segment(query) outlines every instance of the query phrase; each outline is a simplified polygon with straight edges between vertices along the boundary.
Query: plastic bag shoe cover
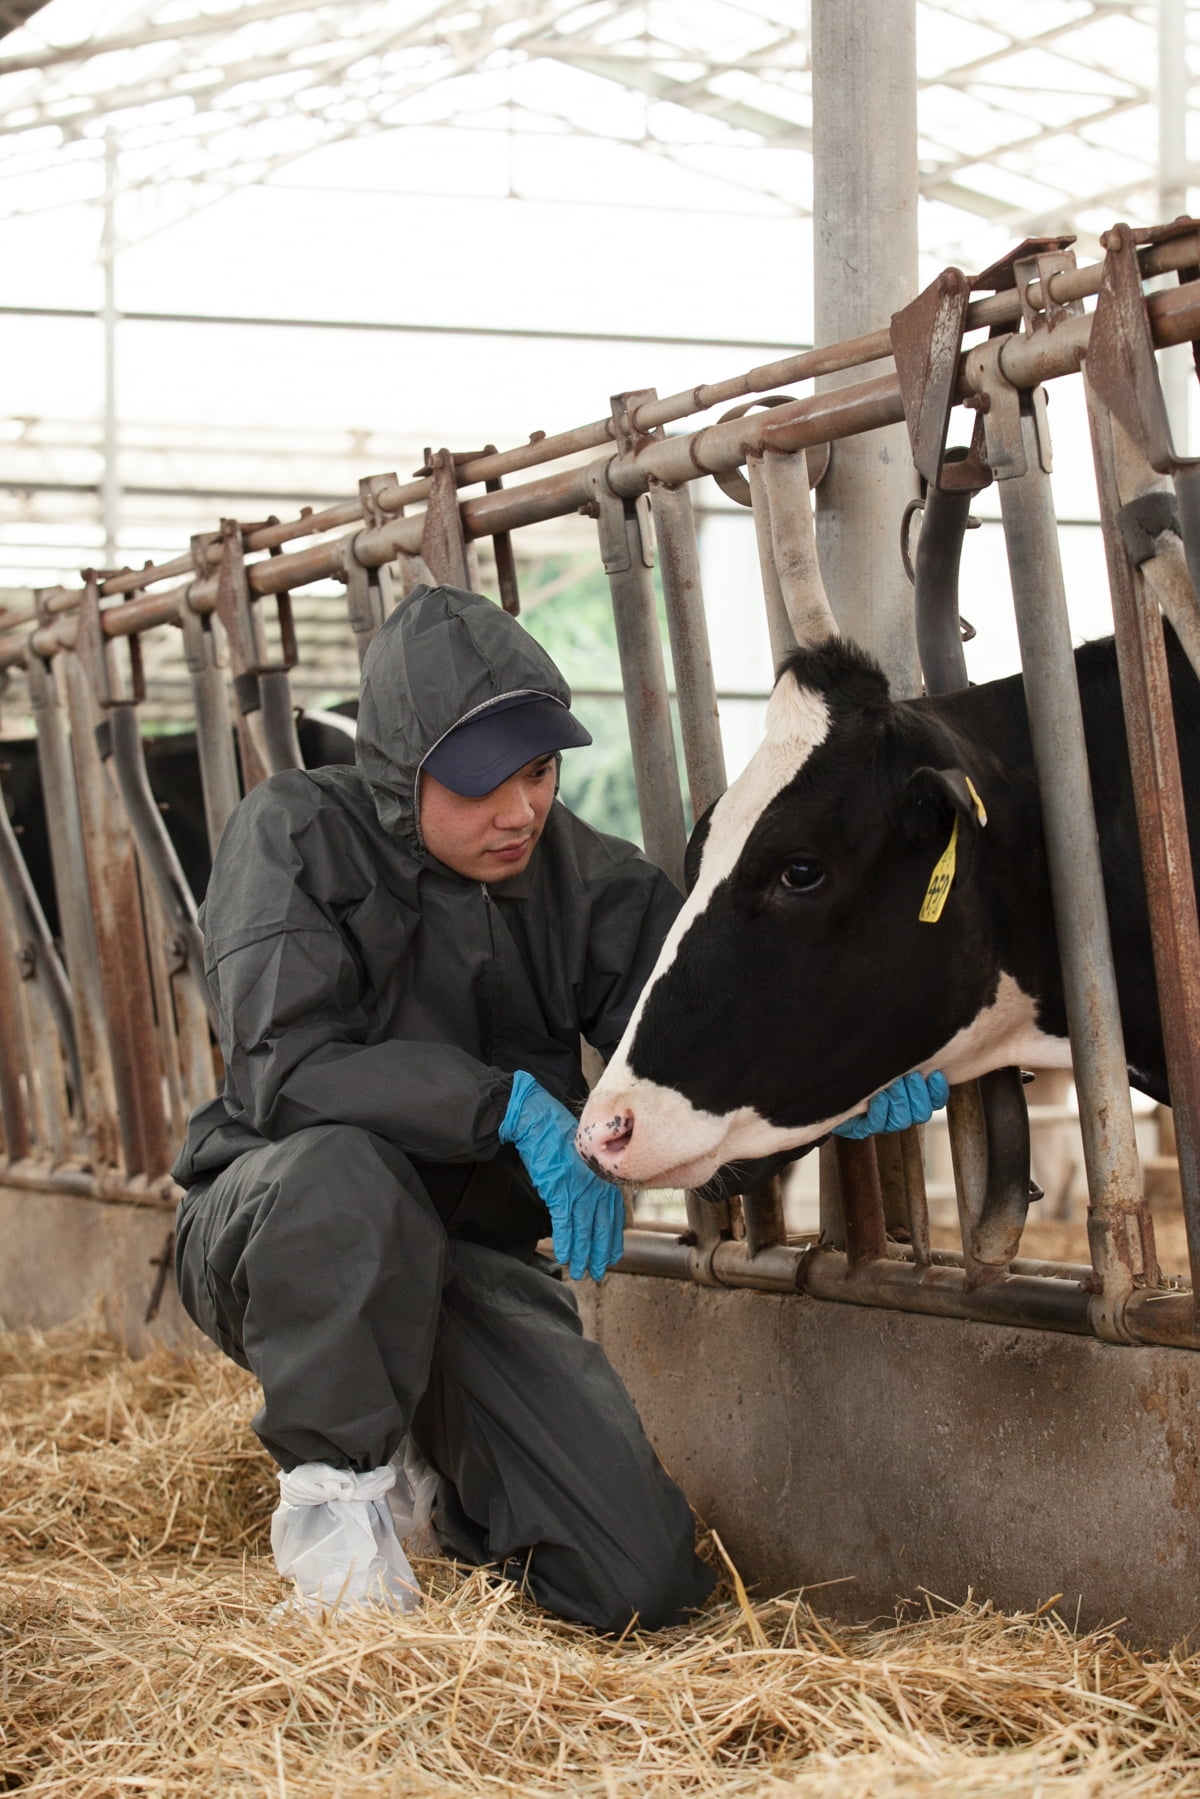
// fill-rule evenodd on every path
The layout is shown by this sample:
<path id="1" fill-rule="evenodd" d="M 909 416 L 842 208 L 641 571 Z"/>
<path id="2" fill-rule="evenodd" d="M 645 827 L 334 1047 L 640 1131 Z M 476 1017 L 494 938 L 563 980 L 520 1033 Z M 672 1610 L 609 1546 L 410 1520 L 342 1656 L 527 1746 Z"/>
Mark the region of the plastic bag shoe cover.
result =
<path id="1" fill-rule="evenodd" d="M 281 1499 L 271 1524 L 271 1546 L 280 1575 L 294 1581 L 298 1599 L 313 1612 L 375 1605 L 411 1611 L 421 1603 L 418 1583 L 397 1534 L 387 1499 L 397 1479 L 393 1464 L 361 1474 L 314 1462 L 279 1475 Z"/>
<path id="2" fill-rule="evenodd" d="M 394 1456 L 390 1465 L 395 1472 L 395 1481 L 386 1498 L 398 1538 L 403 1543 L 413 1536 L 419 1536 L 430 1524 L 438 1490 L 438 1476 L 417 1449 L 410 1438 L 406 1438 Z"/>

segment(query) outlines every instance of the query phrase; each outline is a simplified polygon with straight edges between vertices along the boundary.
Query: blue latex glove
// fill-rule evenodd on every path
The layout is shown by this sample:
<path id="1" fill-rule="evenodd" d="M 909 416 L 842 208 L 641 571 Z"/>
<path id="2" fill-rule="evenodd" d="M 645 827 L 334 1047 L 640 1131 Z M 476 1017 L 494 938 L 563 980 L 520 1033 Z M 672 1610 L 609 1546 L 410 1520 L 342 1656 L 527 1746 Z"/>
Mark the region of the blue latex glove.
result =
<path id="1" fill-rule="evenodd" d="M 856 1116 L 834 1127 L 833 1135 L 859 1141 L 871 1135 L 902 1130 L 915 1123 L 928 1123 L 933 1111 L 946 1105 L 950 1087 L 940 1071 L 933 1071 L 927 1079 L 917 1072 L 902 1076 L 871 1098 L 865 1115 Z"/>
<path id="2" fill-rule="evenodd" d="M 515 1073 L 510 1101 L 499 1129 L 500 1141 L 514 1145 L 552 1218 L 554 1254 L 576 1280 L 588 1272 L 596 1282 L 621 1257 L 623 1246 L 624 1200 L 620 1189 L 596 1176 L 585 1165 L 574 1146 L 578 1119 L 526 1072 Z"/>

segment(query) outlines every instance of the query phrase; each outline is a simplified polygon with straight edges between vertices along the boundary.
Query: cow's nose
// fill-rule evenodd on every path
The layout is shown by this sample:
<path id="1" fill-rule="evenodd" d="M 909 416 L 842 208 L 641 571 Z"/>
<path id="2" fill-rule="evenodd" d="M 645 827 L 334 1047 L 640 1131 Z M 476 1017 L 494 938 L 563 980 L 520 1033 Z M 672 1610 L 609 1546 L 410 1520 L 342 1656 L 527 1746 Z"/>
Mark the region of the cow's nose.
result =
<path id="1" fill-rule="evenodd" d="M 612 1178 L 619 1176 L 621 1160 L 631 1141 L 634 1128 L 634 1117 L 631 1109 L 621 1109 L 599 1120 L 581 1123 L 576 1138 L 577 1148 L 581 1157 L 598 1173 Z"/>

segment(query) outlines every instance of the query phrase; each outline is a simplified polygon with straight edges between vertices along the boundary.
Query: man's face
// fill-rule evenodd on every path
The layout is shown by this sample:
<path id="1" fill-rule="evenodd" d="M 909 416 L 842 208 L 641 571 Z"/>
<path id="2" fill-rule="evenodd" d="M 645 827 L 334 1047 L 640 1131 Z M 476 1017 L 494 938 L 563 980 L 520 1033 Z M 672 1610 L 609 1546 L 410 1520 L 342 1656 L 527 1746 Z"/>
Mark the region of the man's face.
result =
<path id="1" fill-rule="evenodd" d="M 426 848 L 444 865 L 469 879 L 490 883 L 506 881 L 524 870 L 541 833 L 554 797 L 556 785 L 555 757 L 552 753 L 528 763 L 491 792 L 477 797 L 458 795 L 425 771 L 421 776 L 419 825 Z"/>

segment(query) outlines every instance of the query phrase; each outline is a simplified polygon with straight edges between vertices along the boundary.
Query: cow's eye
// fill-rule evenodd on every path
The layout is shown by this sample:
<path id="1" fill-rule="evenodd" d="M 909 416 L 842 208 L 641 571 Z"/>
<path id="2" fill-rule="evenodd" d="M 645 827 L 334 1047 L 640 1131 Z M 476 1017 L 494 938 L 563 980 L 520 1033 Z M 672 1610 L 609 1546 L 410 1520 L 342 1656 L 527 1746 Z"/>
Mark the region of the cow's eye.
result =
<path id="1" fill-rule="evenodd" d="M 795 857 L 784 864 L 780 877 L 781 884 L 787 889 L 797 892 L 811 892 L 820 886 L 825 878 L 825 869 L 820 862 L 809 858 Z"/>

